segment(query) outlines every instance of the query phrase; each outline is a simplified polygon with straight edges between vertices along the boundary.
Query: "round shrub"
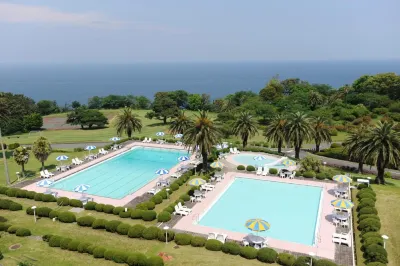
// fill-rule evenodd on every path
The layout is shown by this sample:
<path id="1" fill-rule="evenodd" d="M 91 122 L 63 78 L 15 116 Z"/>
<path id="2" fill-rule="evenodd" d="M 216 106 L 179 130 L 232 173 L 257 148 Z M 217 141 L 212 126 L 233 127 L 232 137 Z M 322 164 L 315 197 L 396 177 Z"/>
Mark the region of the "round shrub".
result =
<path id="1" fill-rule="evenodd" d="M 380 230 L 381 226 L 381 225 L 380 221 L 372 218 L 368 218 L 361 221 L 360 222 L 358 226 L 358 229 L 364 233 L 367 232 L 376 232 Z"/>
<path id="2" fill-rule="evenodd" d="M 49 240 L 49 246 L 52 247 L 60 247 L 60 243 L 62 238 L 59 236 L 51 236 Z"/>
<path id="3" fill-rule="evenodd" d="M 240 252 L 240 256 L 241 256 L 247 259 L 253 259 L 257 258 L 257 254 L 258 252 L 255 248 L 248 246 L 244 247 L 242 247 Z"/>
<path id="4" fill-rule="evenodd" d="M 49 217 L 49 215 L 52 210 L 51 208 L 47 207 L 38 207 L 36 210 L 36 214 L 40 217 Z"/>
<path id="5" fill-rule="evenodd" d="M 114 206 L 109 204 L 105 205 L 103 207 L 103 212 L 110 214 L 113 213 Z"/>
<path id="6" fill-rule="evenodd" d="M 370 245 L 375 244 L 382 246 L 384 245 L 384 242 L 382 237 L 381 236 L 379 237 L 372 237 L 366 238 L 363 242 L 363 250 Z"/>
<path id="7" fill-rule="evenodd" d="M 358 216 L 360 216 L 364 214 L 373 214 L 377 215 L 378 213 L 376 208 L 374 207 L 365 207 L 361 209 L 358 212 Z"/>
<path id="8" fill-rule="evenodd" d="M 65 212 L 60 212 L 58 216 L 58 220 L 61 222 L 66 223 L 72 223 L 76 221 L 76 217 L 74 213 L 67 211 Z"/>
<path id="9" fill-rule="evenodd" d="M 104 253 L 104 259 L 109 260 L 113 260 L 114 255 L 116 251 L 114 250 L 106 250 Z"/>
<path id="10" fill-rule="evenodd" d="M 381 236 L 381 234 L 377 232 L 367 232 L 361 235 L 361 242 L 362 242 L 366 239 L 371 237 L 375 238 L 376 237 L 380 238 Z"/>
<path id="11" fill-rule="evenodd" d="M 42 236 L 42 240 L 45 242 L 49 242 L 50 238 L 54 235 L 48 234 Z"/>
<path id="12" fill-rule="evenodd" d="M 318 266 L 337 266 L 337 264 L 331 261 L 323 259 L 319 260 L 315 260 L 315 264 L 314 262 L 313 260 L 313 265 Z"/>
<path id="13" fill-rule="evenodd" d="M 295 266 L 306 266 L 310 265 L 310 257 L 303 256 L 299 256 L 296 260 L 294 264 L 292 265 Z"/>
<path id="14" fill-rule="evenodd" d="M 360 190 L 359 190 L 357 194 L 356 193 L 357 198 L 363 197 L 362 196 L 365 194 L 370 194 L 374 196 L 375 197 L 376 197 L 376 193 L 371 189 L 373 188 L 368 187 Z"/>
<path id="15" fill-rule="evenodd" d="M 87 247 L 86 248 L 86 253 L 91 254 L 92 255 L 94 250 L 97 246 L 93 244 L 92 244 Z"/>
<path id="16" fill-rule="evenodd" d="M 258 260 L 262 262 L 268 263 L 272 263 L 276 262 L 278 254 L 276 251 L 270 248 L 263 248 L 259 250 L 258 249 L 257 258 Z"/>
<path id="17" fill-rule="evenodd" d="M 376 201 L 376 196 L 370 193 L 365 193 L 361 194 L 358 198 L 359 200 L 367 198 L 371 199 L 375 201 Z"/>
<path id="18" fill-rule="evenodd" d="M 174 208 L 169 206 L 167 207 L 163 210 L 163 211 L 167 212 L 171 214 L 174 212 Z"/>
<path id="19" fill-rule="evenodd" d="M 203 247 L 205 244 L 207 240 L 206 238 L 197 236 L 193 236 L 195 237 L 192 237 L 191 242 L 190 241 L 191 246 L 196 247 Z"/>
<path id="20" fill-rule="evenodd" d="M 318 173 L 317 172 L 316 177 L 318 180 L 323 180 L 328 178 L 329 176 L 329 174 L 328 173 L 320 172 L 322 173 Z"/>
<path id="21" fill-rule="evenodd" d="M 69 205 L 73 207 L 83 208 L 81 207 L 83 207 L 83 203 L 79 200 L 75 199 L 70 199 L 69 201 Z"/>
<path id="22" fill-rule="evenodd" d="M 143 210 L 137 209 L 135 209 L 131 211 L 131 218 L 134 219 L 142 219 L 142 214 Z"/>
<path id="23" fill-rule="evenodd" d="M 17 190 L 16 193 L 16 197 L 19 198 L 26 198 L 27 196 L 27 190 L 24 190 L 20 189 L 22 190 Z"/>
<path id="24" fill-rule="evenodd" d="M 145 265 L 152 266 L 163 266 L 164 264 L 164 262 L 162 258 L 158 256 L 152 256 L 148 258 L 147 259 L 147 264 Z"/>
<path id="25" fill-rule="evenodd" d="M 362 183 L 358 185 L 357 188 L 358 189 L 360 190 L 368 187 L 368 185 L 364 183 Z"/>
<path id="26" fill-rule="evenodd" d="M 210 239 L 206 241 L 205 246 L 206 249 L 212 251 L 221 251 L 223 243 L 215 239 Z"/>
<path id="27" fill-rule="evenodd" d="M 122 222 L 117 220 L 114 220 L 106 222 L 105 227 L 106 231 L 114 233 L 115 232 L 117 232 L 117 228 Z"/>
<path id="28" fill-rule="evenodd" d="M 62 206 L 69 206 L 69 198 L 65 197 L 61 197 L 57 199 L 57 205 Z"/>
<path id="29" fill-rule="evenodd" d="M 58 218 L 59 212 L 54 210 L 52 210 L 49 214 L 49 218 L 51 219 L 56 218 Z"/>
<path id="30" fill-rule="evenodd" d="M 106 250 L 105 248 L 101 247 L 96 247 L 95 249 L 94 247 L 93 253 L 93 257 L 96 258 L 104 258 L 104 253 Z"/>
<path id="31" fill-rule="evenodd" d="M 80 241 L 76 240 L 72 240 L 74 241 L 69 242 L 67 249 L 71 251 L 77 251 L 78 249 L 78 247 L 80 243 Z"/>
<path id="32" fill-rule="evenodd" d="M 19 228 L 16 232 L 16 236 L 24 237 L 29 236 L 31 235 L 31 231 L 29 229 L 23 228 Z"/>
<path id="33" fill-rule="evenodd" d="M 128 211 L 124 212 L 126 211 L 123 211 L 119 213 L 119 217 L 124 218 L 130 218 L 131 216 L 131 212 L 129 209 Z"/>
<path id="34" fill-rule="evenodd" d="M 243 165 L 238 165 L 237 167 L 237 171 L 238 170 L 242 171 L 245 170 L 245 166 Z"/>
<path id="35" fill-rule="evenodd" d="M 174 183 L 170 185 L 170 189 L 173 191 L 175 191 L 179 189 L 179 185 L 175 183 Z"/>
<path id="36" fill-rule="evenodd" d="M 171 220 L 171 213 L 170 213 L 166 211 L 163 211 L 159 213 L 157 217 L 158 222 L 167 222 Z"/>
<path id="37" fill-rule="evenodd" d="M 5 217 L 1 216 L 0 217 L 0 223 L 3 223 L 8 221 Z"/>
<path id="38" fill-rule="evenodd" d="M 378 220 L 380 220 L 378 216 L 374 214 L 362 214 L 364 215 L 360 215 L 358 219 L 359 221 L 359 222 L 363 220 L 368 218 L 372 218 Z"/>
<path id="39" fill-rule="evenodd" d="M 30 199 L 34 199 L 34 198 L 36 194 L 36 192 L 32 191 L 27 191 L 26 196 L 26 198 Z"/>
<path id="40" fill-rule="evenodd" d="M 104 204 L 96 204 L 95 206 L 95 210 L 98 212 L 103 212 Z"/>
<path id="41" fill-rule="evenodd" d="M 303 173 L 303 177 L 308 178 L 315 178 L 316 176 L 315 172 L 313 171 L 307 171 Z"/>
<path id="42" fill-rule="evenodd" d="M 9 210 L 12 211 L 18 211 L 23 209 L 21 208 L 23 208 L 21 204 L 15 202 L 11 202 L 9 206 Z"/>
<path id="43" fill-rule="evenodd" d="M 365 248 L 364 255 L 365 258 L 367 262 L 380 262 L 385 264 L 388 263 L 387 257 L 387 253 L 385 249 L 381 246 L 376 244 L 372 244 Z"/>
<path id="44" fill-rule="evenodd" d="M 159 192 L 156 194 L 162 197 L 162 199 L 167 199 L 168 197 L 167 191 L 165 190 L 163 190 Z"/>
<path id="45" fill-rule="evenodd" d="M 87 242 L 82 242 L 78 245 L 77 250 L 80 253 L 87 253 L 87 249 L 91 244 Z"/>
<path id="46" fill-rule="evenodd" d="M 94 217 L 90 216 L 84 216 L 77 219 L 77 221 L 78 225 L 86 227 L 91 227 L 96 219 Z"/>
<path id="47" fill-rule="evenodd" d="M 116 251 L 115 250 L 114 255 L 112 259 L 115 263 L 123 263 L 127 262 L 128 256 L 129 255 L 125 252 L 121 251 Z"/>
<path id="48" fill-rule="evenodd" d="M 190 196 L 188 194 L 184 194 L 180 196 L 180 199 L 184 200 L 185 202 L 190 201 Z"/>
<path id="49" fill-rule="evenodd" d="M 60 242 L 60 248 L 63 249 L 67 249 L 69 244 L 72 240 L 73 239 L 67 238 L 62 238 Z"/>
<path id="50" fill-rule="evenodd" d="M 151 210 L 145 210 L 147 211 L 142 211 L 142 219 L 145 221 L 152 221 L 156 219 L 157 213 L 155 211 Z"/>
<path id="51" fill-rule="evenodd" d="M 192 235 L 184 233 L 179 233 L 175 235 L 175 243 L 179 245 L 190 245 L 191 243 L 192 237 L 193 239 Z"/>
<path id="52" fill-rule="evenodd" d="M 98 203 L 90 201 L 86 203 L 84 207 L 85 210 L 95 210 L 95 208 L 97 204 Z"/>
<path id="53" fill-rule="evenodd" d="M 127 264 L 131 266 L 143 265 L 147 265 L 147 258 L 144 254 L 140 253 L 134 253 L 130 255 L 127 260 Z"/>
<path id="54" fill-rule="evenodd" d="M 278 172 L 279 171 L 275 168 L 270 168 L 269 170 L 269 174 L 276 175 Z"/>
<path id="55" fill-rule="evenodd" d="M 360 201 L 359 205 L 357 206 L 357 210 L 359 210 L 365 207 L 375 207 L 375 201 L 373 199 L 369 198 L 362 198 Z"/>
<path id="56" fill-rule="evenodd" d="M 45 202 L 55 202 L 58 200 L 52 195 L 48 194 L 44 194 L 42 197 L 42 201 Z"/>
<path id="57" fill-rule="evenodd" d="M 173 240 L 174 240 L 175 234 L 175 232 L 171 230 L 160 230 L 158 233 L 158 240 L 162 242 L 165 242 L 166 240 L 166 235 L 168 239 L 167 238 L 168 242 L 169 242 Z"/>
<path id="58" fill-rule="evenodd" d="M 155 207 L 155 203 L 153 201 L 150 201 L 146 202 L 146 203 L 148 211 L 149 210 L 153 210 Z M 160 194 L 159 196 L 161 196 Z"/>
<path id="59" fill-rule="evenodd" d="M 123 235 L 127 235 L 129 230 L 132 227 L 128 224 L 122 223 L 120 224 L 119 224 L 116 230 L 118 234 Z"/>
<path id="60" fill-rule="evenodd" d="M 233 255 L 239 255 L 240 253 L 241 248 L 237 243 L 233 242 L 227 242 L 223 244 L 221 248 L 222 252 Z"/>
<path id="61" fill-rule="evenodd" d="M 8 210 L 10 207 L 10 203 L 11 205 L 12 201 L 7 199 L 0 199 L 0 209 L 3 209 Z"/>
<path id="62" fill-rule="evenodd" d="M 6 191 L 6 195 L 10 197 L 16 197 L 17 193 L 19 189 L 14 188 L 10 188 Z"/>
<path id="63" fill-rule="evenodd" d="M 141 238 L 143 232 L 146 228 L 145 226 L 138 224 L 137 225 L 133 225 L 128 231 L 128 237 L 133 238 Z"/>
<path id="64" fill-rule="evenodd" d="M 6 193 L 8 189 L 7 187 L 0 186 L 0 194 L 6 194 Z"/>
<path id="65" fill-rule="evenodd" d="M 20 228 L 16 226 L 10 226 L 7 231 L 7 232 L 11 234 L 15 234 L 18 229 Z"/>
<path id="66" fill-rule="evenodd" d="M 28 207 L 26 210 L 26 214 L 30 215 L 34 215 L 34 209 L 33 211 L 32 207 Z"/>
<path id="67" fill-rule="evenodd" d="M 291 266 L 295 263 L 296 259 L 297 258 L 293 255 L 288 253 L 279 253 L 278 256 L 277 260 L 278 264 L 285 266 Z"/>
<path id="68" fill-rule="evenodd" d="M 147 206 L 146 202 L 144 202 L 137 204 L 135 207 L 135 209 L 144 210 L 148 210 L 148 206 Z"/>
<path id="69" fill-rule="evenodd" d="M 124 211 L 126 209 L 123 207 L 115 207 L 113 210 L 113 214 L 115 215 L 119 215 L 119 213 Z"/>
<path id="70" fill-rule="evenodd" d="M 42 199 L 44 195 L 43 193 L 36 193 L 34 199 L 36 201 L 42 201 Z"/>
<path id="71" fill-rule="evenodd" d="M 103 219 L 97 219 L 93 222 L 92 227 L 94 229 L 105 229 L 105 226 L 107 222 L 107 220 Z"/>
<path id="72" fill-rule="evenodd" d="M 8 229 L 12 226 L 10 224 L 2 223 L 0 223 L 0 231 L 8 231 Z"/>
<path id="73" fill-rule="evenodd" d="M 149 240 L 153 240 L 158 238 L 158 234 L 161 229 L 157 228 L 159 227 L 152 226 L 143 230 L 142 235 L 143 238 Z"/>
<path id="74" fill-rule="evenodd" d="M 251 171 L 255 171 L 255 167 L 251 165 L 249 165 L 246 167 L 246 171 L 253 172 Z"/>

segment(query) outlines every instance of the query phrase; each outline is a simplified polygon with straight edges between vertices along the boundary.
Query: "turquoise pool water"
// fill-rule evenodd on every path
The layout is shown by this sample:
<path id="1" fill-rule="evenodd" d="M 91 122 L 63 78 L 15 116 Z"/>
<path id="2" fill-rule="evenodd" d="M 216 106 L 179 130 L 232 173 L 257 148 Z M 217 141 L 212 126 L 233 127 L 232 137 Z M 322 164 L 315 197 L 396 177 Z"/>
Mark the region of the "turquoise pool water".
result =
<path id="1" fill-rule="evenodd" d="M 280 158 L 275 157 L 271 157 L 267 155 L 263 154 L 239 154 L 233 156 L 233 160 L 238 164 L 243 165 L 264 166 L 265 164 L 269 164 L 274 162 L 278 160 Z M 286 166 L 284 165 L 279 163 L 279 164 L 267 166 L 270 168 L 285 168 Z M 263 156 L 266 158 L 263 160 L 254 160 L 255 155 L 256 156 Z"/>
<path id="2" fill-rule="evenodd" d="M 200 220 L 199 224 L 205 226 L 243 233 L 252 233 L 244 225 L 248 219 L 256 218 L 260 218 L 269 222 L 271 226 L 270 230 L 258 233 L 261 236 L 265 236 L 286 241 L 309 245 L 313 245 L 315 236 L 315 229 L 317 224 L 321 192 L 321 188 L 317 187 L 299 185 L 242 178 L 237 178 Z"/>
<path id="3" fill-rule="evenodd" d="M 51 187 L 58 189 L 69 191 L 73 191 L 75 187 L 81 184 L 86 184 L 91 186 L 86 193 L 110 198 L 119 199 L 136 191 L 154 179 L 158 177 L 154 172 L 161 168 L 169 169 L 179 163 L 177 159 L 180 156 L 187 155 L 187 151 L 147 148 L 139 147 L 113 158 L 88 168 L 69 177 L 53 184 Z"/>

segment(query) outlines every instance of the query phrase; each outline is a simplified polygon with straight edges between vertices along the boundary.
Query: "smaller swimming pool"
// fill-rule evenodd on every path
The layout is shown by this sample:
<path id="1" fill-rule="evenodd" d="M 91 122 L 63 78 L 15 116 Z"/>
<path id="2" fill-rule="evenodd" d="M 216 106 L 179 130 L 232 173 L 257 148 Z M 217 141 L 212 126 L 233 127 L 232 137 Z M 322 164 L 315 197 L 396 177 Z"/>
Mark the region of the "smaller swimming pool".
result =
<path id="1" fill-rule="evenodd" d="M 248 165 L 259 166 L 263 166 L 266 164 L 268 164 L 270 168 L 271 167 L 278 168 L 285 168 L 286 166 L 277 161 L 281 158 L 279 158 L 270 156 L 263 154 L 259 154 L 253 153 L 255 154 L 241 154 L 233 155 L 232 159 L 239 165 L 243 165 L 247 166 Z M 260 160 L 254 160 L 255 155 L 256 156 L 262 156 L 266 159 Z M 272 163 L 277 162 L 277 164 Z"/>

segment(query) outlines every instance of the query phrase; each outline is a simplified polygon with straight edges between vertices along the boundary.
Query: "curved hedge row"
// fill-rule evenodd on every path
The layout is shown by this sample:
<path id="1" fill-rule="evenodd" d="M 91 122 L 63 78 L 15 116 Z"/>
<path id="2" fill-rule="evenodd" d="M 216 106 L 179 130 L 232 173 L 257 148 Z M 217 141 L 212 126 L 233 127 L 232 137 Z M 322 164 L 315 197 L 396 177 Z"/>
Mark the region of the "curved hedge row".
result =
<path id="1" fill-rule="evenodd" d="M 17 236 L 24 237 L 29 236 L 31 235 L 31 231 L 28 229 L 22 227 L 14 226 L 11 225 L 6 223 L 1 222 L 0 225 L 0 232 L 2 231 L 7 232 L 11 234 L 15 234 Z"/>
<path id="2" fill-rule="evenodd" d="M 13 211 L 23 210 L 22 209 L 22 205 L 18 203 L 11 200 L 5 199 L 0 199 L 0 209 L 8 210 Z"/>

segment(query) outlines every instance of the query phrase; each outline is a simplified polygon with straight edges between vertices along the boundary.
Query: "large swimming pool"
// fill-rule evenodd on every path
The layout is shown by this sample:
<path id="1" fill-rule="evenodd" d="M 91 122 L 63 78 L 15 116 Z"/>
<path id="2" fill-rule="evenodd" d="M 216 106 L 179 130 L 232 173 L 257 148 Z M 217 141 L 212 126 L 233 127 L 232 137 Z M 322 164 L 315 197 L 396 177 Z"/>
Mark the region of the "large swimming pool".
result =
<path id="1" fill-rule="evenodd" d="M 267 167 L 274 168 L 285 168 L 286 166 L 277 161 L 281 158 L 270 156 L 263 154 L 258 154 L 254 153 L 256 154 L 243 154 L 233 155 L 232 159 L 238 164 L 245 165 L 245 166 L 250 165 L 252 165 L 256 167 L 259 166 L 264 166 L 265 164 L 270 165 Z M 261 156 L 265 159 L 262 160 L 254 160 L 255 155 L 256 156 Z M 277 164 L 272 163 L 277 162 Z"/>
<path id="2" fill-rule="evenodd" d="M 91 186 L 87 191 L 88 194 L 117 199 L 122 198 L 136 191 L 157 177 L 155 171 L 161 168 L 170 169 L 178 163 L 178 156 L 187 155 L 187 151 L 182 151 L 170 149 L 160 149 L 140 147 L 136 147 L 127 152 L 81 171 L 55 183 L 51 187 L 67 191 L 73 191 L 75 187 L 81 184 L 86 184 Z"/>
<path id="3" fill-rule="evenodd" d="M 223 229 L 235 232 L 246 233 L 252 232 L 243 225 L 248 219 L 259 218 L 263 219 L 269 222 L 271 226 L 270 230 L 258 233 L 261 236 L 265 236 L 281 240 L 303 244 L 312 246 L 314 243 L 315 233 L 319 214 L 320 202 L 322 189 L 318 187 L 300 185 L 244 178 L 236 178 L 229 187 L 204 215 L 199 221 L 199 224 L 204 226 Z"/>

